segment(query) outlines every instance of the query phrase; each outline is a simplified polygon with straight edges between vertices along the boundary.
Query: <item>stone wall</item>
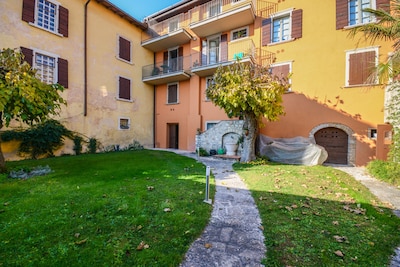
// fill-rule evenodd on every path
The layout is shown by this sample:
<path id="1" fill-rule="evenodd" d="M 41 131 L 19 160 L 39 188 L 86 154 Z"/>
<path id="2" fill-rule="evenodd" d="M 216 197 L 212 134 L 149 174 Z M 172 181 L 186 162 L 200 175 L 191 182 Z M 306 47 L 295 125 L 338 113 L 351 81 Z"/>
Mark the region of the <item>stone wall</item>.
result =
<path id="1" fill-rule="evenodd" d="M 230 143 L 237 143 L 238 139 L 242 136 L 243 132 L 242 128 L 243 128 L 243 120 L 227 120 L 225 121 L 221 121 L 210 129 L 196 136 L 196 148 L 203 148 L 209 153 L 211 149 L 217 150 L 220 148 L 225 148 L 225 144 Z M 240 154 L 241 148 L 239 144 L 238 154 Z"/>

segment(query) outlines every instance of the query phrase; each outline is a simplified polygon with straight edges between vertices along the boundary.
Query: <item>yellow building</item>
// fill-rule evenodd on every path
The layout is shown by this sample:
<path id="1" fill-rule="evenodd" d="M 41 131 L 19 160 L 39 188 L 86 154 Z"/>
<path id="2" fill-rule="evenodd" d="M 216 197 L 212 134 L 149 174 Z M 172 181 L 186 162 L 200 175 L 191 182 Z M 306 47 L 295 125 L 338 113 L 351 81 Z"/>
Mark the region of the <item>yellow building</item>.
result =
<path id="1" fill-rule="evenodd" d="M 232 64 L 237 58 L 257 64 L 271 64 L 272 74 L 285 76 L 291 72 L 291 91 L 284 95 L 285 116 L 278 122 L 266 124 L 260 133 L 273 137 L 287 138 L 297 136 L 312 137 L 329 152 L 328 163 L 364 165 L 378 155 L 383 157 L 388 148 L 384 138 L 389 136 L 384 117 L 384 104 L 385 88 L 374 79 L 370 79 L 371 69 L 380 62 L 384 62 L 391 51 L 391 42 L 370 42 L 360 35 L 353 39 L 348 36 L 349 29 L 359 24 L 371 22 L 375 19 L 362 9 L 367 8 L 388 8 L 389 0 L 333 0 L 329 1 L 311 0 L 278 0 L 274 1 L 254 0 L 185 0 L 146 18 L 151 34 L 143 40 L 142 46 L 155 53 L 155 63 L 143 67 L 143 82 L 155 86 L 155 146 L 194 150 L 196 130 L 204 131 L 219 121 L 228 119 L 223 112 L 206 99 L 205 90 L 218 66 Z"/>
<path id="2" fill-rule="evenodd" d="M 142 82 L 141 67 L 153 61 L 153 53 L 141 46 L 141 37 L 147 25 L 138 21 L 107 1 L 93 0 L 5 0 L 0 2 L 0 48 L 20 48 L 29 63 L 38 70 L 42 80 L 49 83 L 61 83 L 66 89 L 62 95 L 68 104 L 62 111 L 60 121 L 69 129 L 98 140 L 104 148 L 118 146 L 122 148 L 130 144 L 135 140 L 148 147 L 153 147 L 153 87 Z M 71 153 L 71 145 L 67 145 L 59 153 Z"/>

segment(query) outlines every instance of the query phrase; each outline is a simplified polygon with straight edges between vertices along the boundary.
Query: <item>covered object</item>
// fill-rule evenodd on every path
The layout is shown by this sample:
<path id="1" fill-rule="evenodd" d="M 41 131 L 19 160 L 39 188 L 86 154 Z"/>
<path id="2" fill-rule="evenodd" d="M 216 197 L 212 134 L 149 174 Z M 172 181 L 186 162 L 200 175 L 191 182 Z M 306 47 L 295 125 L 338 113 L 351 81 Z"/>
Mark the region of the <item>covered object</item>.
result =
<path id="1" fill-rule="evenodd" d="M 263 135 L 259 135 L 258 142 L 259 155 L 268 157 L 272 161 L 289 164 L 307 165 L 310 166 L 316 165 L 320 165 L 327 159 L 328 155 L 327 151 L 323 147 L 316 144 L 313 138 L 298 137 L 290 138 L 273 138 Z"/>

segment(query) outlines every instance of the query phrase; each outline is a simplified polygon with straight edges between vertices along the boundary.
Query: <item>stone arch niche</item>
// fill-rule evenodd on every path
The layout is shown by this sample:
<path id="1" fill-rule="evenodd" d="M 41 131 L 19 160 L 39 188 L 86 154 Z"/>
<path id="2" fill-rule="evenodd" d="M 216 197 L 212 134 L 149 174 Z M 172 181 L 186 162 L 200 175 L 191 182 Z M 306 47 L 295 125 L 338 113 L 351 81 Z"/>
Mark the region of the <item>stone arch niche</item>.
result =
<path id="1" fill-rule="evenodd" d="M 353 130 L 345 125 L 337 123 L 325 123 L 317 126 L 312 129 L 309 135 L 309 137 L 314 139 L 318 145 L 322 146 L 327 150 L 328 154 L 328 158 L 326 163 L 337 164 L 341 164 L 353 166 L 355 165 L 355 159 L 356 139 Z"/>

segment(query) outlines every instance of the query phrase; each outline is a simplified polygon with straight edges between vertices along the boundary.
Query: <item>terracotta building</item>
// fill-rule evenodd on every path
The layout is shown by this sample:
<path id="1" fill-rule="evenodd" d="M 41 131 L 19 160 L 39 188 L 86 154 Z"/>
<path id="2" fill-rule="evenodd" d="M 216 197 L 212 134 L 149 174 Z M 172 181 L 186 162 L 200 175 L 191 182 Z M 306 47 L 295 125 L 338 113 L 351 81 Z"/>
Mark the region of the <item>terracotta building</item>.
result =
<path id="1" fill-rule="evenodd" d="M 385 157 L 391 132 L 385 123 L 384 112 L 385 87 L 371 77 L 373 67 L 386 60 L 391 50 L 391 42 L 371 42 L 360 36 L 349 38 L 349 29 L 359 24 L 371 22 L 375 18 L 362 10 L 367 7 L 389 9 L 389 1 L 377 0 L 364 1 L 358 0 L 315 1 L 305 0 L 280 0 L 276 1 L 250 0 L 190 0 L 180 2 L 146 18 L 151 34 L 142 41 L 142 46 L 154 52 L 154 63 L 143 67 L 143 82 L 155 86 L 155 146 L 194 150 L 196 130 L 204 131 L 219 121 L 228 119 L 223 111 L 213 105 L 205 96 L 206 87 L 212 80 L 212 76 L 218 66 L 232 64 L 237 58 L 257 64 L 271 64 L 272 73 L 278 75 L 291 74 L 291 90 L 284 97 L 285 115 L 277 122 L 267 123 L 260 133 L 273 137 L 286 138 L 299 136 L 315 138 L 316 142 L 326 148 L 329 154 L 327 162 L 340 164 L 363 165 L 376 157 Z"/>

